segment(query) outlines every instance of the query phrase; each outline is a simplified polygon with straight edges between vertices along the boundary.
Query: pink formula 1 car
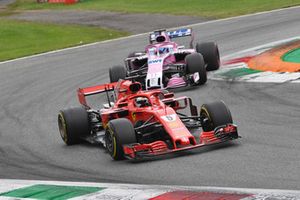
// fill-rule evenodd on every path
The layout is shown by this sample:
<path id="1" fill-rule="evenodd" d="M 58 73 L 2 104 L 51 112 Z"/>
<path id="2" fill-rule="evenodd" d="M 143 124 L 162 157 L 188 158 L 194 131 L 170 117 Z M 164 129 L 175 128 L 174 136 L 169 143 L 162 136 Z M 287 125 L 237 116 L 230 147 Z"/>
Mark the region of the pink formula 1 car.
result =
<path id="1" fill-rule="evenodd" d="M 173 31 L 160 30 L 152 33 L 149 35 L 150 44 L 146 47 L 144 52 L 136 52 L 130 53 L 128 57 L 125 60 L 125 66 L 114 66 L 109 70 L 110 82 L 116 82 L 120 79 L 133 79 L 141 83 L 142 83 L 144 89 L 167 88 L 175 88 L 190 85 L 200 85 L 206 83 L 207 79 L 206 71 L 217 70 L 220 65 L 220 58 L 217 44 L 213 42 L 197 43 L 195 50 L 193 47 L 193 36 L 192 29 L 181 29 Z M 189 49 L 185 48 L 172 41 L 173 38 L 191 36 L 190 47 Z"/>

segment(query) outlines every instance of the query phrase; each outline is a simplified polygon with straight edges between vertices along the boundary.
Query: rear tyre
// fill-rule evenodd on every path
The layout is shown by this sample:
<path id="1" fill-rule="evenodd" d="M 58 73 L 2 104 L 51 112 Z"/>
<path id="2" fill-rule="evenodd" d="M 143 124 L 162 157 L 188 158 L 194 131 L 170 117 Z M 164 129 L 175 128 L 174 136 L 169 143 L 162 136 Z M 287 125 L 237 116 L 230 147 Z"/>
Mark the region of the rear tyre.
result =
<path id="1" fill-rule="evenodd" d="M 108 124 L 106 131 L 105 139 L 106 143 L 106 147 L 109 153 L 114 160 L 120 160 L 124 158 L 123 145 L 128 144 L 136 143 L 137 141 L 135 132 L 134 128 L 132 124 L 128 119 L 124 118 L 118 118 L 120 119 L 115 119 L 110 121 Z"/>
<path id="2" fill-rule="evenodd" d="M 210 103 L 206 104 L 203 104 L 200 109 L 200 117 L 202 120 L 202 125 L 203 131 L 209 132 L 207 131 L 212 131 L 217 127 L 219 126 L 233 123 L 232 117 L 230 111 L 223 101 L 217 101 L 215 102 Z M 206 121 L 203 121 L 203 119 L 206 119 Z"/>
<path id="3" fill-rule="evenodd" d="M 91 131 L 88 114 L 86 110 L 82 107 L 73 107 L 75 108 L 64 109 L 66 110 L 61 110 L 58 115 L 58 124 L 59 130 L 61 137 L 66 144 L 69 145 L 80 143 L 81 139 L 85 136 L 89 135 Z"/>
<path id="4" fill-rule="evenodd" d="M 119 66 L 114 66 L 109 69 L 109 75 L 111 84 L 112 83 L 114 82 L 118 82 L 120 78 L 121 79 L 125 79 L 126 77 L 126 68 L 124 66 L 118 65 Z"/>
<path id="5" fill-rule="evenodd" d="M 194 53 L 186 56 L 185 59 L 187 69 L 187 73 L 189 74 L 193 74 L 197 72 L 198 72 L 199 76 L 199 80 L 197 84 L 197 85 L 201 85 L 205 83 L 206 83 L 207 79 L 207 75 L 205 67 L 205 63 L 202 55 L 198 53 Z"/>
<path id="6" fill-rule="evenodd" d="M 197 43 L 196 46 L 196 50 L 197 52 L 202 54 L 204 58 L 204 60 L 207 65 L 206 70 L 209 71 L 215 70 L 219 69 L 220 65 L 220 59 L 219 50 L 217 44 L 213 42 L 209 42 L 205 43 Z"/>

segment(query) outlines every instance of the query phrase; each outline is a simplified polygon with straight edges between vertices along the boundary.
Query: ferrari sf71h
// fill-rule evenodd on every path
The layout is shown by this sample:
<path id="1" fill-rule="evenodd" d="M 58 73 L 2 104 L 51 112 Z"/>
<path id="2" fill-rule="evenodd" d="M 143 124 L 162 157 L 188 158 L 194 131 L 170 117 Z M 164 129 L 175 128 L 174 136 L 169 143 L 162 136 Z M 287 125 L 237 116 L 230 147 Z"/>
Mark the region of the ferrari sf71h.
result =
<path id="1" fill-rule="evenodd" d="M 120 80 L 119 82 L 79 89 L 78 96 L 81 106 L 62 110 L 58 114 L 58 123 L 60 134 L 64 142 L 68 145 L 79 143 L 85 140 L 92 143 L 102 143 L 106 148 L 113 159 L 118 160 L 125 158 L 132 159 L 137 159 L 197 148 L 209 145 L 233 140 L 238 138 L 237 127 L 233 123 L 230 111 L 222 101 L 204 104 L 199 109 L 193 105 L 191 98 L 184 96 L 175 98 L 173 93 L 162 90 L 154 90 L 142 91 L 142 85 L 138 82 L 133 82 L 129 80 Z M 108 103 L 104 105 L 102 109 L 96 110 L 90 107 L 87 102 L 87 96 L 92 96 L 101 93 L 106 93 L 108 99 Z"/>

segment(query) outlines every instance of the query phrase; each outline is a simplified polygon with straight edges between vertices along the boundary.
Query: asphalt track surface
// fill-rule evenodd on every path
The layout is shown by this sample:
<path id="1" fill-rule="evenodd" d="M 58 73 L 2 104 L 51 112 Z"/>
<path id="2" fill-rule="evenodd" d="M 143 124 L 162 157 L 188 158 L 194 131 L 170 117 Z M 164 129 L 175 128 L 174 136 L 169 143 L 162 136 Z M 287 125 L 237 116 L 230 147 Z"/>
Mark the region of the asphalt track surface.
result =
<path id="1" fill-rule="evenodd" d="M 126 161 L 113 161 L 103 148 L 86 144 L 67 147 L 63 143 L 59 135 L 57 125 L 57 114 L 59 109 L 78 105 L 75 91 L 78 87 L 82 87 L 108 82 L 108 68 L 112 65 L 122 63 L 122 59 L 131 51 L 143 48 L 147 43 L 147 36 L 142 35 L 134 37 L 109 42 L 6 63 L 0 64 L 0 104 L 1 108 L 0 117 L 0 178 L 34 179 L 49 180 L 115 182 L 125 182 L 129 183 L 208 186 L 280 189 L 300 189 L 300 122 L 300 85 L 288 83 L 278 84 L 254 83 L 243 83 L 209 80 L 205 86 L 189 90 L 183 90 L 176 93 L 177 96 L 184 95 L 191 96 L 197 105 L 219 99 L 224 100 L 230 108 L 235 122 L 239 127 L 239 131 L 242 139 L 231 144 L 223 145 L 181 153 L 174 156 L 144 162 L 134 163 Z M 193 26 L 197 41 L 214 41 L 218 43 L 223 56 L 248 48 L 283 39 L 300 35 L 300 7 L 291 9 L 262 14 L 207 23 Z"/>

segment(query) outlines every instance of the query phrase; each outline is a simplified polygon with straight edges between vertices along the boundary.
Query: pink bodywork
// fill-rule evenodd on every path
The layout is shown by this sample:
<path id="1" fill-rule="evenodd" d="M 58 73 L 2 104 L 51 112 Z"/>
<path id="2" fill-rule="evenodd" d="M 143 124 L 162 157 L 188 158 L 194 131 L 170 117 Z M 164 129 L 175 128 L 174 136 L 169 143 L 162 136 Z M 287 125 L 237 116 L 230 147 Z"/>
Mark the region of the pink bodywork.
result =
<path id="1" fill-rule="evenodd" d="M 146 83 L 148 79 L 150 81 L 148 82 L 153 82 L 153 84 L 160 82 L 162 86 L 162 77 L 163 71 L 168 69 L 167 66 L 169 64 L 174 64 L 176 63 L 176 59 L 173 53 L 178 51 L 178 45 L 174 42 L 171 41 L 168 35 L 164 32 L 160 35 L 160 37 L 164 36 L 166 41 L 148 45 L 145 50 L 147 54 L 148 58 L 148 70 L 147 72 Z M 172 77 L 168 82 L 167 88 L 174 88 L 179 87 L 187 85 L 186 84 L 185 80 L 181 77 Z M 150 88 L 148 87 L 146 86 L 146 88 Z"/>

